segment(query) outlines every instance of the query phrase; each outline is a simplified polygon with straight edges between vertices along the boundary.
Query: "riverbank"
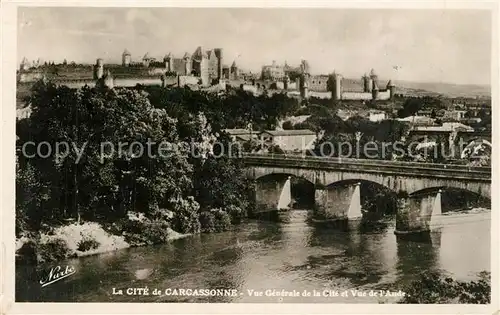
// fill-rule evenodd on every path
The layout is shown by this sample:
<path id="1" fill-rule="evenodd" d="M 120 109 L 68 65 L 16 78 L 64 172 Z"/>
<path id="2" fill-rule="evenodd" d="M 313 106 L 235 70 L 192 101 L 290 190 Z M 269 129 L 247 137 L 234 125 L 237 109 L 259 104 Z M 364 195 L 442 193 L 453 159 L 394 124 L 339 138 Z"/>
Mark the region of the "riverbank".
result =
<path id="1" fill-rule="evenodd" d="M 23 236 L 16 239 L 16 260 L 38 264 L 53 261 L 57 261 L 73 257 L 81 257 L 105 253 L 128 248 L 149 245 L 149 243 L 144 241 L 132 241 L 128 233 L 124 231 L 120 235 L 111 232 L 112 228 L 104 226 L 96 222 L 87 222 L 83 223 L 73 223 L 55 228 L 46 232 L 40 232 L 36 235 L 32 236 Z M 163 240 L 167 242 L 182 238 L 191 235 L 179 233 L 169 227 L 165 228 Z"/>

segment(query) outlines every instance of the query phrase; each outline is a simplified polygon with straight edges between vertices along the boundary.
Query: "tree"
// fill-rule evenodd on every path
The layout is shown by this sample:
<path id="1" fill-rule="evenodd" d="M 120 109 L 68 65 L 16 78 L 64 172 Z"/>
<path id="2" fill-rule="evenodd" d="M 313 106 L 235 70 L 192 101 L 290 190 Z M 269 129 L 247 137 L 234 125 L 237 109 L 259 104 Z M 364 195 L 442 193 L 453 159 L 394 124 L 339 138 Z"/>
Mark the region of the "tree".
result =
<path id="1" fill-rule="evenodd" d="M 398 117 L 402 118 L 415 115 L 418 111 L 422 109 L 423 105 L 423 101 L 421 99 L 417 98 L 407 98 L 403 104 L 403 108 L 401 108 L 398 112 Z"/>
<path id="2" fill-rule="evenodd" d="M 289 130 L 293 129 L 294 126 L 293 125 L 291 121 L 285 121 L 284 123 L 283 121 L 282 128 L 285 130 Z"/>
<path id="3" fill-rule="evenodd" d="M 277 145 L 272 145 L 268 148 L 268 152 L 272 154 L 285 154 L 285 153 L 282 148 Z"/>
<path id="4" fill-rule="evenodd" d="M 180 89 L 164 90 L 147 89 L 152 105 L 165 110 L 177 118 L 177 126 L 180 140 L 191 143 L 191 151 L 202 159 L 191 157 L 189 161 L 193 167 L 193 187 L 192 194 L 199 205 L 199 212 L 203 214 L 203 220 L 213 216 L 206 214 L 216 208 L 218 213 L 223 212 L 230 215 L 233 223 L 237 223 L 246 214 L 248 206 L 248 186 L 241 162 L 234 158 L 239 153 L 230 151 L 231 140 L 222 130 L 236 123 L 241 125 L 254 119 L 263 120 L 259 99 L 243 91 L 236 91 L 228 97 L 222 98 L 217 95 Z M 197 217 L 188 211 L 184 211 L 177 224 L 184 229 L 189 226 L 186 222 Z M 215 215 L 214 220 L 223 220 L 224 216 Z M 212 146 L 215 142 L 219 146 Z M 242 106 L 246 111 L 240 110 Z"/>
<path id="5" fill-rule="evenodd" d="M 238 222 L 246 215 L 249 203 L 250 184 L 245 176 L 242 161 L 226 156 L 218 158 L 210 156 L 203 165 L 197 171 L 195 175 L 194 185 L 196 198 L 203 210 L 220 209 L 226 212 L 230 215 L 233 222 Z"/>
<path id="6" fill-rule="evenodd" d="M 146 150 L 150 141 L 151 152 L 158 152 L 159 143 L 176 144 L 179 138 L 175 120 L 168 116 L 165 111 L 154 109 L 145 95 L 133 90 L 122 89 L 114 90 L 84 87 L 80 90 L 72 90 L 66 87 L 57 87 L 50 83 L 39 82 L 35 85 L 30 101 L 33 111 L 26 124 L 18 130 L 19 142 L 24 143 L 30 140 L 36 143 L 45 141 L 52 144 L 59 143 L 68 143 L 70 148 L 76 147 L 84 153 L 80 155 L 74 150 L 69 150 L 67 154 L 48 158 L 19 156 L 21 168 L 32 167 L 39 181 L 38 186 L 44 187 L 46 199 L 40 211 L 48 214 L 43 219 L 71 217 L 91 219 L 122 216 L 131 210 L 147 213 L 161 206 L 167 207 L 179 200 L 188 196 L 192 188 L 191 176 L 193 167 L 188 163 L 188 148 L 173 146 L 168 155 L 142 153 L 138 152 L 140 145 Z M 130 144 L 134 142 L 137 146 L 126 146 L 121 152 L 117 152 L 120 144 Z M 104 143 L 109 152 L 100 154 Z"/>
<path id="7" fill-rule="evenodd" d="M 443 277 L 435 272 L 419 274 L 419 278 L 406 285 L 404 289 L 405 295 L 398 303 L 425 304 L 448 303 L 473 304 L 489 304 L 491 300 L 491 276 L 489 272 L 480 272 L 479 279 L 467 282 L 463 281 L 458 281 L 448 277 Z"/>
<path id="8" fill-rule="evenodd" d="M 434 110 L 433 108 L 432 111 L 430 115 L 431 118 L 435 119 L 437 115 L 436 112 L 435 108 Z"/>

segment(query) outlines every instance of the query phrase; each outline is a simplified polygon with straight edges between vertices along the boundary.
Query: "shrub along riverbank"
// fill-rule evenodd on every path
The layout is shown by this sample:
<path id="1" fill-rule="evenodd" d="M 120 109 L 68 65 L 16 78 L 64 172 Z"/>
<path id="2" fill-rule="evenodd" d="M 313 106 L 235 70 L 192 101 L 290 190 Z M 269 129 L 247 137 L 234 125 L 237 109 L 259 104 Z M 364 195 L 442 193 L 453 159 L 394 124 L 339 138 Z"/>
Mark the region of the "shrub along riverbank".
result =
<path id="1" fill-rule="evenodd" d="M 128 218 L 112 224 L 104 225 L 96 222 L 74 223 L 44 230 L 29 236 L 24 236 L 16 240 L 16 260 L 20 262 L 35 264 L 60 261 L 68 258 L 88 256 L 132 247 L 164 243 L 191 235 L 179 233 L 171 229 L 168 223 L 161 221 L 152 221 L 141 215 L 130 213 Z"/>
<path id="2" fill-rule="evenodd" d="M 405 287 L 405 296 L 400 299 L 398 303 L 405 304 L 487 304 L 491 303 L 491 273 L 483 271 L 478 276 L 478 280 L 466 281 L 461 281 L 455 280 L 449 277 L 444 277 L 437 273 L 431 272 L 422 273 L 419 278 Z"/>

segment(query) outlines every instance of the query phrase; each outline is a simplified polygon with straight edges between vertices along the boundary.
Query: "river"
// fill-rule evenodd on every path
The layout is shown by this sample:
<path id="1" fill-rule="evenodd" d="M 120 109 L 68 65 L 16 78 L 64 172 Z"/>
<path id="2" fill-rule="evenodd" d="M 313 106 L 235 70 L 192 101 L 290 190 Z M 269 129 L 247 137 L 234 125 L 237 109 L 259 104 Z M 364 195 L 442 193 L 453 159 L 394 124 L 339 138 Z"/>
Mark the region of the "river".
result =
<path id="1" fill-rule="evenodd" d="M 397 297 L 336 297 L 332 296 L 290 297 L 267 296 L 266 290 L 306 291 L 344 290 L 357 289 L 366 292 L 370 290 L 386 290 L 397 291 L 423 271 L 435 271 L 458 280 L 474 279 L 479 271 L 490 271 L 490 210 L 473 210 L 442 215 L 439 229 L 426 240 L 399 240 L 394 233 L 395 220 L 382 221 L 372 227 L 348 231 L 307 222 L 307 210 L 293 210 L 287 223 L 250 221 L 240 225 L 230 232 L 196 235 L 174 241 L 165 245 L 133 248 L 99 255 L 67 260 L 59 265 L 71 265 L 77 271 L 73 275 L 42 288 L 38 282 L 37 275 L 33 268 L 18 266 L 16 270 L 16 301 L 91 302 L 264 302 L 384 303 L 397 301 Z M 164 294 L 166 289 L 204 289 L 221 288 L 238 290 L 236 296 L 195 296 L 151 295 L 154 288 L 161 289 Z M 113 290 L 147 287 L 150 295 L 113 295 Z M 250 296 L 247 290 L 263 291 L 265 295 L 258 297 Z"/>

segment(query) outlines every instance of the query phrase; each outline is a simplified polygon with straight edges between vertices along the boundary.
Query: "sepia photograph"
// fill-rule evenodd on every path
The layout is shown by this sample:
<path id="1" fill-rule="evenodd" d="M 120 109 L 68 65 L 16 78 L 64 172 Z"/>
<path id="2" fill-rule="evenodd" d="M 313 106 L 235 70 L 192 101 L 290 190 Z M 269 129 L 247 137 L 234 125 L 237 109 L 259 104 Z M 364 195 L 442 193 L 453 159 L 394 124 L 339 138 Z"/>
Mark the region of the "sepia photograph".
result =
<path id="1" fill-rule="evenodd" d="M 15 244 L 14 302 L 172 303 L 361 304 L 492 304 L 492 258 L 499 246 L 492 243 L 492 103 L 493 70 L 492 63 L 494 16 L 492 9 L 225 7 L 121 7 L 21 6 L 16 9 L 15 98 Z"/>

